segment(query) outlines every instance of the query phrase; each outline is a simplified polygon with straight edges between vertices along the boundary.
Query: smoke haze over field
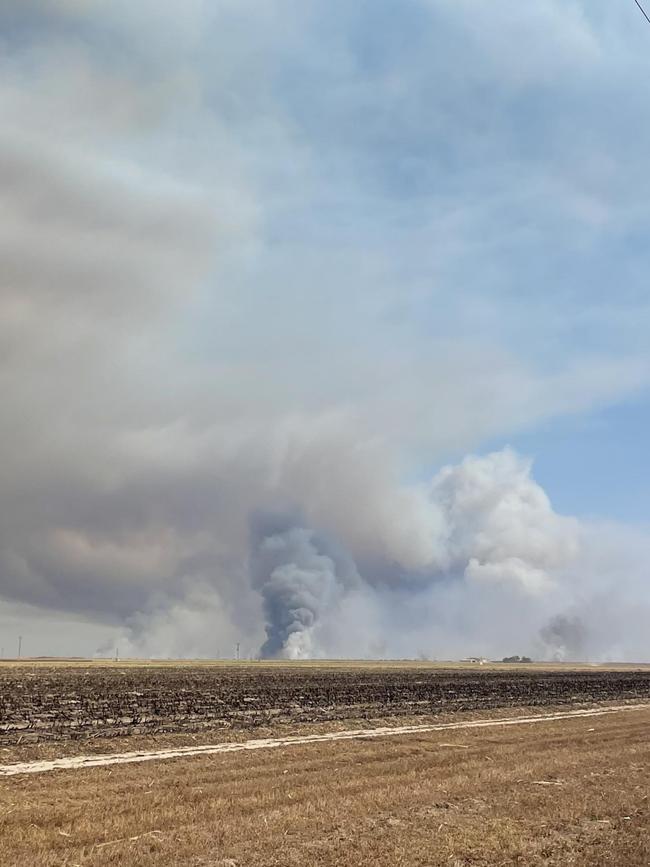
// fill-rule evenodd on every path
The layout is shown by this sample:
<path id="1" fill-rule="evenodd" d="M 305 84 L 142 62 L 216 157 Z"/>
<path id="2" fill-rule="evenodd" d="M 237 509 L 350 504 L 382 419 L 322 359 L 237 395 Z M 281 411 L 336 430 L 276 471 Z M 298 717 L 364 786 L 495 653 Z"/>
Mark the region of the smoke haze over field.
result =
<path id="1" fill-rule="evenodd" d="M 650 659 L 650 539 L 646 443 L 650 375 L 647 226 L 650 216 L 645 164 L 650 138 L 650 116 L 635 84 L 649 70 L 648 38 L 634 16 L 606 1 L 475 4 L 469 0 L 384 0 L 359 6 L 338 2 L 73 2 L 0 0 L 0 254 L 0 644 L 8 648 L 24 633 L 26 653 L 112 653 L 167 656 L 231 655 L 238 641 L 244 653 L 286 656 L 453 656 L 524 654 L 545 658 Z M 545 464 L 545 487 L 529 454 Z"/>

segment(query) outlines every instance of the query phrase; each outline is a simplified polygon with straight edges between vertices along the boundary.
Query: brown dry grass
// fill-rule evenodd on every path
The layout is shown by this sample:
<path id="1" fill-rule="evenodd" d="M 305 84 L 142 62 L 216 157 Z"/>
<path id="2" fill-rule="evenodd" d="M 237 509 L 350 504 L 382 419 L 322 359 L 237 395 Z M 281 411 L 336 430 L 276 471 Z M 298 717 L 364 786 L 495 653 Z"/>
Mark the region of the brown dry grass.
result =
<path id="1" fill-rule="evenodd" d="M 93 770 L 8 779 L 0 783 L 0 863 L 5 867 L 47 867 L 80 865 L 98 867 L 203 867 L 325 865 L 407 867 L 513 864 L 643 865 L 650 863 L 649 760 L 648 726 L 650 711 L 642 710 L 615 716 L 484 731 L 449 731 L 380 741 L 335 743 Z"/>

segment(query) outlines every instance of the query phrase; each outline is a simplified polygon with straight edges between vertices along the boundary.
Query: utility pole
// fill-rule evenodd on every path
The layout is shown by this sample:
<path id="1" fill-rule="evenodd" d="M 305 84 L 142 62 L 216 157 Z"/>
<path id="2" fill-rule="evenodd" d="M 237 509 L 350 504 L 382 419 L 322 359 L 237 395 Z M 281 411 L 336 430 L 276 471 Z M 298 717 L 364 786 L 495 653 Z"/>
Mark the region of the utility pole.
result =
<path id="1" fill-rule="evenodd" d="M 22 640 L 23 638 L 21 634 L 18 638 L 18 658 L 21 658 L 22 644 Z"/>

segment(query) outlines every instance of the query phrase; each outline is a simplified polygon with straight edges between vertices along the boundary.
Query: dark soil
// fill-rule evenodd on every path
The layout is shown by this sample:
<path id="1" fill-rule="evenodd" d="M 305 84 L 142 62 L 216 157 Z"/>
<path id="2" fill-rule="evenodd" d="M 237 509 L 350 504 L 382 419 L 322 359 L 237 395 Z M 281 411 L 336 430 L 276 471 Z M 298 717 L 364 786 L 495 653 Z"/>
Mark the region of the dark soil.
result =
<path id="1" fill-rule="evenodd" d="M 428 715 L 452 711 L 576 704 L 617 700 L 650 699 L 650 670 L 601 671 L 475 671 L 422 668 L 350 669 L 319 667 L 224 667 L 192 666 L 92 667 L 80 665 L 72 667 L 9 667 L 0 671 L 0 745 L 175 731 L 197 731 L 206 727 L 251 728 L 273 722 L 292 723 L 334 720 L 383 718 L 395 715 Z"/>

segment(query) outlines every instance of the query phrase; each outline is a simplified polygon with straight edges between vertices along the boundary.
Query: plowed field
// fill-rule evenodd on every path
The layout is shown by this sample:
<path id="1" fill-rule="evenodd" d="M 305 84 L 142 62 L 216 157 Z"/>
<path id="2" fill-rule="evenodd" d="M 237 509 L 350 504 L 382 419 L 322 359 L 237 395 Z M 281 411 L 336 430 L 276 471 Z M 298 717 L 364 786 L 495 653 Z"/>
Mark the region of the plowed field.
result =
<path id="1" fill-rule="evenodd" d="M 0 745 L 179 731 L 195 732 L 207 727 L 252 728 L 274 722 L 291 723 L 354 719 L 380 719 L 402 715 L 414 716 L 513 707 L 541 707 L 650 698 L 650 670 L 478 670 L 417 667 L 268 666 L 251 664 L 235 666 L 177 665 L 161 666 L 110 666 L 74 665 L 6 666 L 0 669 Z"/>

